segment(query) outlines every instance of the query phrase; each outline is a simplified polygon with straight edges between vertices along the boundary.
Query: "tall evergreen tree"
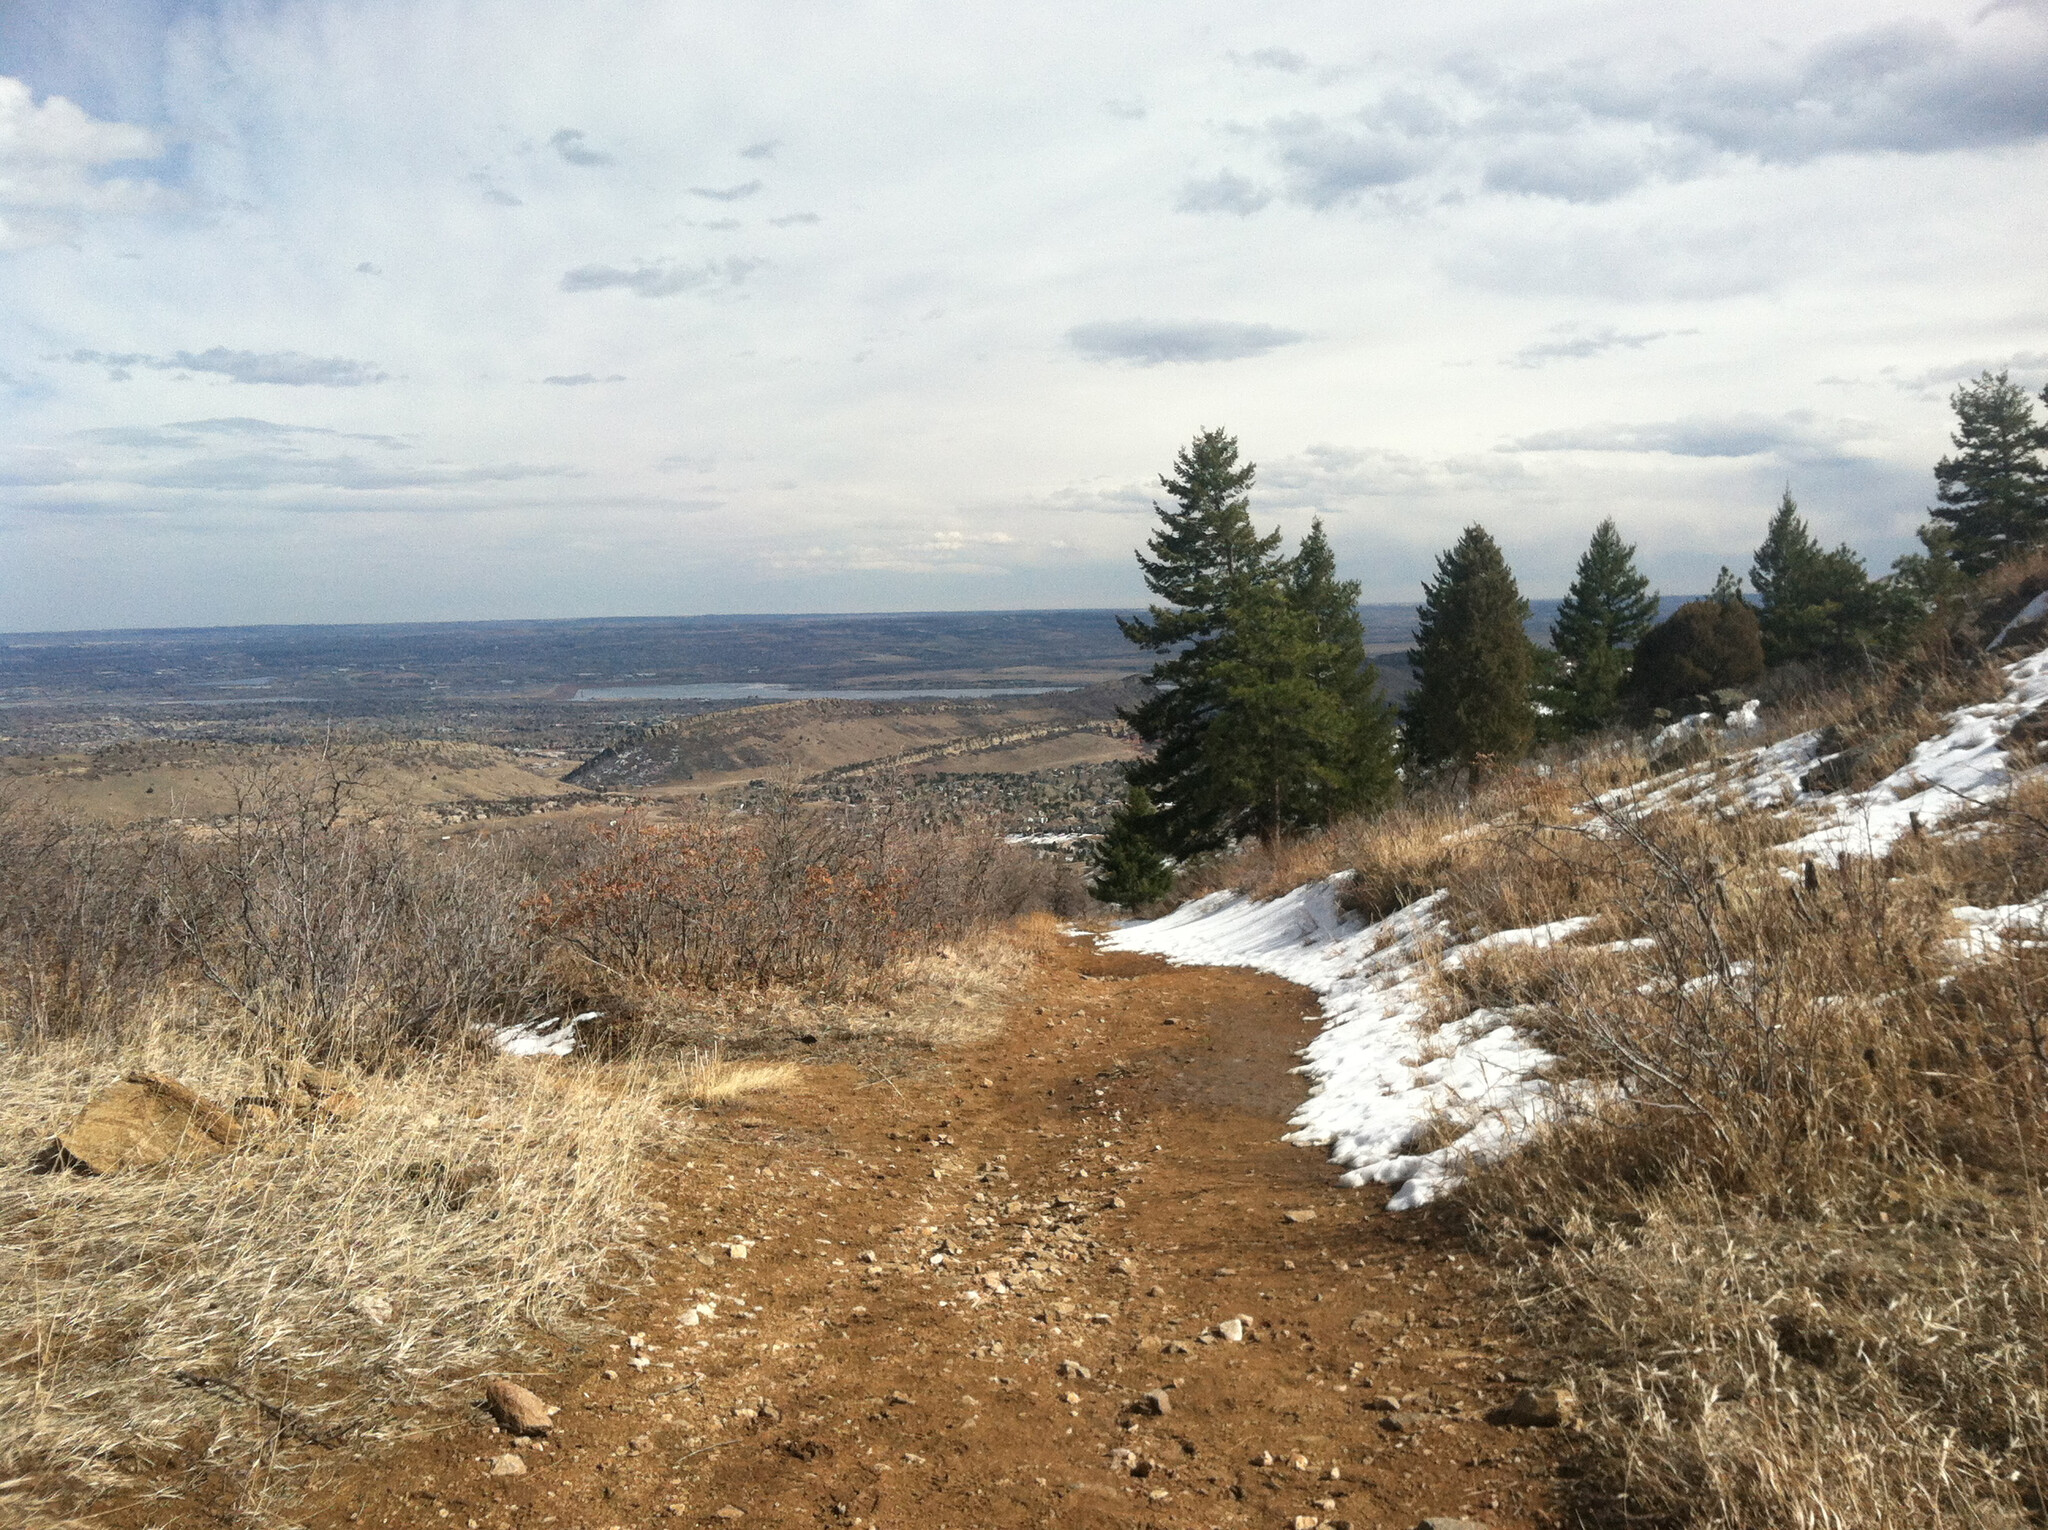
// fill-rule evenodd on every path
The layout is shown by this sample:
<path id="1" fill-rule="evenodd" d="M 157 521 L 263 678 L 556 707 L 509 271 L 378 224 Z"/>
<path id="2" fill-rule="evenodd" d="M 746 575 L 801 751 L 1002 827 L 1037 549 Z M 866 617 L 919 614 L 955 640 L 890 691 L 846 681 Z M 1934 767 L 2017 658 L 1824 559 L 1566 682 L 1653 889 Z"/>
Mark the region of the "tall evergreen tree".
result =
<path id="1" fill-rule="evenodd" d="M 1403 707 L 1405 745 L 1413 760 L 1423 768 L 1470 763 L 1482 755 L 1510 761 L 1526 753 L 1535 735 L 1535 714 L 1530 697 L 1534 661 L 1525 628 L 1530 611 L 1497 544 L 1479 525 L 1473 525 L 1437 561 L 1437 579 L 1425 583 L 1413 660 L 1416 682 Z"/>
<path id="2" fill-rule="evenodd" d="M 1597 527 L 1551 628 L 1557 673 L 1546 691 L 1551 711 L 1567 732 L 1582 733 L 1611 725 L 1621 717 L 1621 693 L 1633 648 L 1655 622 L 1660 600 L 1635 565 L 1635 548 L 1623 542 L 1611 518 Z"/>
<path id="3" fill-rule="evenodd" d="M 1146 679 L 1146 698 L 1123 714 L 1151 752 L 1128 771 L 1132 784 L 1145 787 L 1158 806 L 1155 836 L 1163 851 L 1183 858 L 1226 842 L 1225 795 L 1217 786 L 1203 747 L 1208 728 L 1222 701 L 1215 674 L 1234 608 L 1242 605 L 1251 591 L 1280 577 L 1279 532 L 1261 535 L 1250 520 L 1248 492 L 1256 473 L 1253 464 L 1239 465 L 1237 439 L 1218 429 L 1200 432 L 1176 457 L 1174 474 L 1160 479 L 1173 504 L 1155 507 L 1161 523 L 1137 558 L 1149 589 L 1164 603 L 1151 606 L 1145 618 L 1119 619 L 1125 637 L 1161 656 Z"/>
<path id="4" fill-rule="evenodd" d="M 1103 902 L 1134 908 L 1163 899 L 1172 891 L 1173 870 L 1161 854 L 1155 839 L 1156 809 L 1143 787 L 1132 786 L 1089 858 L 1095 874 L 1088 884 L 1091 895 Z"/>
<path id="5" fill-rule="evenodd" d="M 1965 573 L 1979 575 L 2016 550 L 2036 543 L 2048 532 L 2048 429 L 2034 413 L 2034 400 L 2004 372 L 1987 372 L 1958 388 L 1950 398 L 1958 423 L 1951 438 L 1957 453 L 1942 458 L 1935 470 L 1938 504 L 1928 513 L 1951 531 L 1948 553 Z"/>
<path id="6" fill-rule="evenodd" d="M 1204 752 L 1227 834 L 1271 839 L 1279 833 L 1328 823 L 1342 814 L 1377 810 L 1390 802 L 1398 788 L 1391 713 L 1378 693 L 1376 672 L 1367 659 L 1357 607 L 1358 585 L 1336 579 L 1333 553 L 1318 520 L 1281 580 L 1258 585 L 1233 609 L 1231 627 L 1213 671 L 1220 700 L 1205 737 Z"/>
<path id="7" fill-rule="evenodd" d="M 1364 628 L 1359 612 L 1360 584 L 1337 578 L 1334 552 L 1318 517 L 1288 567 L 1289 603 L 1308 620 L 1311 643 L 1311 675 L 1317 685 L 1335 698 L 1343 722 L 1334 742 L 1331 778 L 1320 795 L 1315 821 L 1325 823 L 1348 814 L 1377 812 L 1390 804 L 1399 793 L 1398 732 L 1395 713 L 1382 692 L 1377 669 L 1366 652 Z"/>
<path id="8" fill-rule="evenodd" d="M 1885 625 L 1884 592 L 1873 587 L 1860 557 L 1845 544 L 1832 551 L 1823 550 L 1800 515 L 1788 486 L 1754 557 L 1749 579 L 1759 599 L 1758 620 L 1766 663 L 1774 665 L 1799 661 L 1842 663 L 1857 658 L 1881 643 Z"/>

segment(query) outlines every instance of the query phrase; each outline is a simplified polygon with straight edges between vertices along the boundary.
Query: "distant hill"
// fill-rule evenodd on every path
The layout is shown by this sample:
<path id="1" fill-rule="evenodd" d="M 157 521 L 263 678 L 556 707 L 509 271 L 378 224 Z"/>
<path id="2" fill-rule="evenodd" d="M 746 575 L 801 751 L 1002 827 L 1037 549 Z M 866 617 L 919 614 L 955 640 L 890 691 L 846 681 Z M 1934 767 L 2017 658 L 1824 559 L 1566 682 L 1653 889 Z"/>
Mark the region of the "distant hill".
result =
<path id="1" fill-rule="evenodd" d="M 813 688 L 1086 685 L 1145 669 L 1151 657 L 1122 638 L 1113 608 L 1080 610 L 740 616 L 176 629 L 0 635 L 0 700 L 77 702 L 99 698 L 246 707 L 275 700 L 314 704 L 337 715 L 413 705 L 411 698 L 572 701 L 580 690 L 758 682 Z M 1399 688 L 1406 667 L 1397 656 L 1413 640 L 1414 606 L 1380 602 L 1360 607 L 1369 645 L 1380 652 L 1390 688 Z M 1531 636 L 1544 642 L 1558 601 L 1532 601 Z"/>
<path id="2" fill-rule="evenodd" d="M 786 775 L 798 780 L 836 779 L 891 769 L 910 771 L 978 769 L 1006 772 L 1129 758 L 1137 751 L 1115 713 L 1137 697 L 1136 682 L 1124 680 L 1038 696 L 939 701 L 834 699 L 767 703 L 663 721 L 605 749 L 564 778 L 573 785 L 608 790 L 635 790 L 684 785 L 699 791 L 719 790 L 755 779 Z"/>

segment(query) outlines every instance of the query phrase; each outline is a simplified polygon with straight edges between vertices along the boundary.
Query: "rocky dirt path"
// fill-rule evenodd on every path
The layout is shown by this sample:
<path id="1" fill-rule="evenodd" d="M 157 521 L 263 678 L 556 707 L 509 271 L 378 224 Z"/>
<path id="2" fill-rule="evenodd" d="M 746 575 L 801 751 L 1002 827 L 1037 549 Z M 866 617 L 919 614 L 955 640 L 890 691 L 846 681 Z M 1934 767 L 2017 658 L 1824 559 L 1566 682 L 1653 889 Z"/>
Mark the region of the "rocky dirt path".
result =
<path id="1" fill-rule="evenodd" d="M 1398 1527 L 1458 1516 L 1501 1530 L 1552 1523 L 1557 1432 L 1496 1426 L 1483 1417 L 1531 1380 L 1456 1239 L 1424 1217 L 1385 1214 L 1376 1195 L 1338 1189 L 1321 1155 L 1276 1140 L 1303 1087 L 1289 1072 L 1315 1009 L 1305 992 L 1244 970 L 1180 969 L 1071 942 L 1049 955 L 1030 995 L 992 1041 L 898 1074 L 818 1066 L 803 1087 L 707 1117 L 658 1193 L 667 1206 L 648 1293 L 614 1316 L 627 1335 L 524 1381 L 561 1410 L 545 1446 L 516 1448 L 479 1409 L 394 1452 L 317 1471 L 304 1506 L 312 1530 L 413 1526 L 598 1530 L 672 1524 L 865 1527 Z M 505 1455 L 523 1471 L 493 1475 Z"/>

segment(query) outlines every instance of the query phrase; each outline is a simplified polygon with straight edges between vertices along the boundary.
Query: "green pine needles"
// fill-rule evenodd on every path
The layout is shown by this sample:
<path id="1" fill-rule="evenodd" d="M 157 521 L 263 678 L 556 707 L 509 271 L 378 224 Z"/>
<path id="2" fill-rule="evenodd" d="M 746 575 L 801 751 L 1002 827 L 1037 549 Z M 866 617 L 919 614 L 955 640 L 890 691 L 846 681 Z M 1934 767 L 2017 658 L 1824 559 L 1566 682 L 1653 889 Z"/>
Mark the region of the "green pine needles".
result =
<path id="1" fill-rule="evenodd" d="M 2033 399 L 2004 372 L 1986 372 L 1951 395 L 1958 426 L 1951 437 L 1956 453 L 1942 458 L 1935 470 L 1938 504 L 1929 511 L 1932 520 L 1949 533 L 1942 550 L 1968 575 L 1979 575 L 2013 553 L 2039 542 L 2048 531 L 2048 427 L 2035 415 Z M 2048 388 L 2041 397 L 2048 404 Z"/>
<path id="2" fill-rule="evenodd" d="M 1561 603 L 1550 632 L 1558 670 L 1543 699 L 1560 732 L 1583 735 L 1615 724 L 1623 712 L 1622 696 L 1634 647 L 1656 622 L 1660 599 L 1635 564 L 1635 547 L 1624 542 L 1613 520 L 1602 520 L 1578 563 L 1571 587 Z"/>
<path id="3" fill-rule="evenodd" d="M 1412 662 L 1417 682 L 1402 708 L 1409 759 L 1423 769 L 1517 760 L 1528 752 L 1536 736 L 1537 715 L 1532 696 L 1536 656 L 1524 629 L 1531 612 L 1498 545 L 1482 527 L 1472 524 L 1437 561 L 1435 581 L 1425 583 Z"/>
<path id="4" fill-rule="evenodd" d="M 1317 521 L 1293 558 L 1281 555 L 1279 532 L 1261 534 L 1251 521 L 1248 494 L 1256 469 L 1239 461 L 1237 440 L 1220 429 L 1201 432 L 1176 456 L 1174 473 L 1160 480 L 1171 499 L 1138 562 L 1159 604 L 1121 625 L 1128 639 L 1161 655 L 1148 676 L 1146 699 L 1124 714 L 1150 750 L 1128 773 L 1156 807 L 1146 824 L 1155 850 L 1181 859 L 1251 837 L 1266 839 L 1386 806 L 1397 792 L 1393 722 L 1364 649 L 1356 583 L 1338 579 L 1328 538 Z"/>
<path id="5" fill-rule="evenodd" d="M 1171 891 L 1174 879 L 1173 867 L 1157 850 L 1157 811 L 1144 787 L 1132 786 L 1089 857 L 1094 874 L 1088 884 L 1089 893 L 1099 901 L 1133 909 L 1164 899 Z"/>

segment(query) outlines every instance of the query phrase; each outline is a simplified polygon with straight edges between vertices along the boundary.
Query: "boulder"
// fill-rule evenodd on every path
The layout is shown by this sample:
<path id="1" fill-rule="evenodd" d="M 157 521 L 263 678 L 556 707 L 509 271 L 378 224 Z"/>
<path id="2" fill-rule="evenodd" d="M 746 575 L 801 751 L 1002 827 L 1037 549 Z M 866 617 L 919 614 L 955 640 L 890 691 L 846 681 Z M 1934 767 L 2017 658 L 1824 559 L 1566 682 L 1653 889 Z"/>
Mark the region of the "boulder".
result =
<path id="1" fill-rule="evenodd" d="M 1571 1421 L 1576 1415 L 1576 1398 L 1567 1388 L 1524 1389 L 1513 1401 L 1497 1411 L 1494 1421 L 1511 1427 L 1555 1428 Z"/>
<path id="2" fill-rule="evenodd" d="M 244 1131 L 231 1112 L 168 1076 L 137 1072 L 92 1098 L 77 1123 L 55 1139 L 53 1156 L 59 1164 L 99 1175 L 149 1167 L 175 1157 L 191 1159 L 213 1157 L 238 1147 Z"/>
<path id="3" fill-rule="evenodd" d="M 514 1435 L 545 1437 L 553 1431 L 554 1423 L 547 1406 L 536 1394 L 513 1382 L 495 1377 L 486 1384 L 484 1402 L 502 1428 Z"/>

